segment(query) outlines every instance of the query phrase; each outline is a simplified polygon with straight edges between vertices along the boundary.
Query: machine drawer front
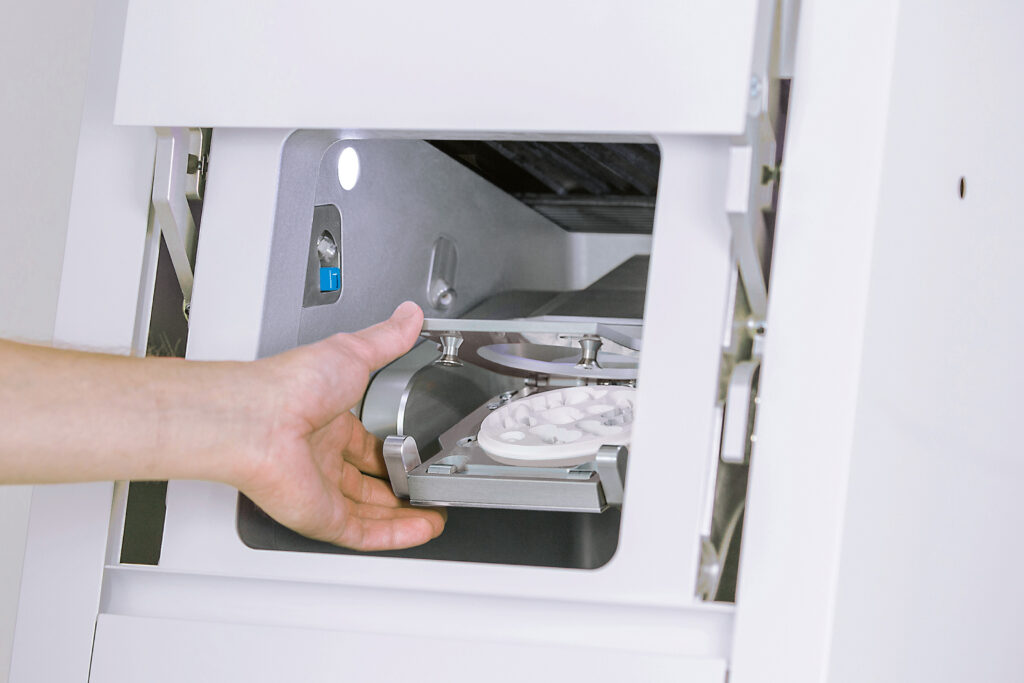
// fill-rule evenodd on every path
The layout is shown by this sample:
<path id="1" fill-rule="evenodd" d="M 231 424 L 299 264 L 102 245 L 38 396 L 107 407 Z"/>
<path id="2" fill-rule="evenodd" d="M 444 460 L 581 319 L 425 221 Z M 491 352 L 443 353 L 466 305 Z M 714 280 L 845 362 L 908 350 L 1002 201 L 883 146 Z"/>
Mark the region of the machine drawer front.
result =
<path id="1" fill-rule="evenodd" d="M 378 634 L 109 615 L 99 616 L 90 681 L 94 683 L 148 682 L 301 681 L 308 683 L 344 680 L 373 682 L 403 680 L 465 682 L 487 681 L 496 682 L 588 680 L 601 681 L 689 681 L 693 683 L 720 683 L 725 680 L 726 662 L 720 659 L 695 659 L 667 654 L 526 643 L 520 644 Z"/>

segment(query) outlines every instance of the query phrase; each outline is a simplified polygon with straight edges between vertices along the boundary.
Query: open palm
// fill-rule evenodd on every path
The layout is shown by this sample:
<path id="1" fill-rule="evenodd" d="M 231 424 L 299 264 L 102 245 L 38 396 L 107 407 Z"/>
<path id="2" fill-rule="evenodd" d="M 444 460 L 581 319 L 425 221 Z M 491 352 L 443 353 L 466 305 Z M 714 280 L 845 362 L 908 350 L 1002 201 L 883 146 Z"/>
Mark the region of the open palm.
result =
<path id="1" fill-rule="evenodd" d="M 444 513 L 432 509 L 412 508 L 395 497 L 386 478 L 380 440 L 369 434 L 350 410 L 363 395 L 371 372 L 408 351 L 417 339 L 422 323 L 422 311 L 409 301 L 398 308 L 389 320 L 353 334 L 340 334 L 259 362 L 277 389 L 271 415 L 252 464 L 236 485 L 274 519 L 305 535 L 358 550 L 398 549 L 419 545 L 439 535 L 444 528 Z"/>

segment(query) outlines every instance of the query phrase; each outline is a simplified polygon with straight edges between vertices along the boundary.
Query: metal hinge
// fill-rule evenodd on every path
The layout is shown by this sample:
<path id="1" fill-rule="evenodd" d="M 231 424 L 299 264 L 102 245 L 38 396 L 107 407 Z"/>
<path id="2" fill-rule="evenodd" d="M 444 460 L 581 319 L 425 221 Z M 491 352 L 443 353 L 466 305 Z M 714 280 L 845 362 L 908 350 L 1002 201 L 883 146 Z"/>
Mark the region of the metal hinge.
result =
<path id="1" fill-rule="evenodd" d="M 186 166 L 187 181 L 186 186 L 186 198 L 191 201 L 200 201 L 204 198 L 206 180 L 209 163 L 210 144 L 212 129 L 208 128 L 188 129 L 189 135 L 189 145 Z"/>
<path id="2" fill-rule="evenodd" d="M 744 464 L 749 458 L 753 436 L 754 407 L 757 401 L 758 378 L 766 328 L 767 300 L 767 284 L 762 266 L 762 243 L 766 236 L 763 211 L 771 206 L 774 184 L 778 179 L 778 170 L 774 167 L 775 143 L 773 130 L 766 112 L 749 118 L 745 136 L 730 149 L 729 181 L 726 199 L 726 209 L 732 234 L 732 249 L 750 316 L 735 330 L 749 335 L 751 341 L 750 356 L 732 366 L 727 384 L 719 454 L 723 463 Z"/>
<path id="3" fill-rule="evenodd" d="M 757 320 L 765 320 L 767 304 L 767 284 L 761 264 L 762 246 L 758 243 L 764 240 L 766 233 L 762 211 L 771 206 L 775 173 L 771 169 L 766 178 L 764 169 L 768 163 L 774 164 L 775 150 L 774 134 L 767 113 L 749 119 L 747 130 L 741 141 L 730 149 L 729 179 L 726 200 L 726 209 L 732 234 L 732 249 L 751 314 Z"/>
<path id="4" fill-rule="evenodd" d="M 183 296 L 183 308 L 187 318 L 190 307 L 198 233 L 188 202 L 203 200 L 209 160 L 211 129 L 187 128 L 156 128 L 157 139 L 152 198 L 153 210 L 173 265 Z"/>

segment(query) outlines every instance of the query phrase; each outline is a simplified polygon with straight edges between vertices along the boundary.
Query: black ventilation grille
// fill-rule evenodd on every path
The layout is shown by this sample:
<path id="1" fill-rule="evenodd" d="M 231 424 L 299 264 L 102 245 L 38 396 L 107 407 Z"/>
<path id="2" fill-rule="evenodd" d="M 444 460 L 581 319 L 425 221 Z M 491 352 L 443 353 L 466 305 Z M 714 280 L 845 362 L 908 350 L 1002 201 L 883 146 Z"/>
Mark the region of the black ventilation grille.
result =
<path id="1" fill-rule="evenodd" d="M 585 232 L 651 233 L 661 154 L 656 144 L 511 141 L 431 141 L 433 145 L 567 230 Z"/>

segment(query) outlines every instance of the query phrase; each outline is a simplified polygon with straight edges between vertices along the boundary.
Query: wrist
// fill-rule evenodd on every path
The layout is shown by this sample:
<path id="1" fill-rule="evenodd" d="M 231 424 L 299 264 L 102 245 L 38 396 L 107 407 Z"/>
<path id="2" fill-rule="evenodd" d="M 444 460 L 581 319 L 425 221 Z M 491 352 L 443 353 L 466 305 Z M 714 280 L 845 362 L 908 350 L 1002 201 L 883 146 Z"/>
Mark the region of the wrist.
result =
<path id="1" fill-rule="evenodd" d="M 224 383 L 230 388 L 219 400 L 226 402 L 224 409 L 229 427 L 219 434 L 223 457 L 213 458 L 214 471 L 206 477 L 242 489 L 253 479 L 266 461 L 271 457 L 277 420 L 281 412 L 280 378 L 275 376 L 275 368 L 264 361 L 230 363 L 225 369 L 229 376 Z"/>
<path id="2" fill-rule="evenodd" d="M 176 452 L 174 448 L 166 449 L 171 459 L 171 478 L 198 479 L 222 482 L 239 488 L 247 480 L 255 464 L 266 453 L 275 412 L 273 383 L 259 363 L 236 362 L 178 361 L 181 365 L 174 374 L 181 378 L 181 392 L 173 392 L 169 399 L 181 402 L 182 406 L 165 405 L 164 418 L 167 427 L 180 433 L 170 438 L 185 452 Z"/>

